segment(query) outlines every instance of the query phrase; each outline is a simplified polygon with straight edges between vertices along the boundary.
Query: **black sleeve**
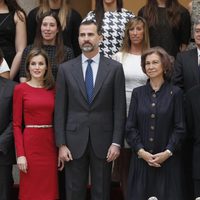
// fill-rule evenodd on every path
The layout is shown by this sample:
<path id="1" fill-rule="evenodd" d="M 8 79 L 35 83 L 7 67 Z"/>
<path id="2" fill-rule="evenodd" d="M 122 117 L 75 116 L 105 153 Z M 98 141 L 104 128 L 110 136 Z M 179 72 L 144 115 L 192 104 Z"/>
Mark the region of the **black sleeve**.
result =
<path id="1" fill-rule="evenodd" d="M 21 60 L 20 67 L 20 73 L 19 77 L 21 78 L 22 77 L 26 78 L 26 72 L 25 68 L 26 60 L 27 56 L 32 48 L 32 45 L 30 45 L 24 49 Z"/>
<path id="2" fill-rule="evenodd" d="M 62 62 L 65 62 L 74 58 L 74 54 L 72 49 L 68 47 L 65 46 L 64 49 L 64 61 Z"/>
<path id="3" fill-rule="evenodd" d="M 35 38 L 37 26 L 37 22 L 36 17 L 38 9 L 39 8 L 35 8 L 29 12 L 27 22 L 27 33 L 28 41 L 28 45 L 31 44 L 33 44 Z"/>
<path id="4" fill-rule="evenodd" d="M 81 54 L 81 50 L 79 46 L 78 38 L 79 32 L 79 27 L 82 20 L 82 18 L 80 14 L 76 11 L 72 9 L 71 11 L 70 22 L 70 23 L 72 27 L 72 39 L 71 37 L 72 46 L 74 53 L 75 57 L 76 57 Z"/>
<path id="5" fill-rule="evenodd" d="M 189 13 L 185 8 L 181 14 L 181 18 L 180 23 L 181 21 L 180 30 L 180 40 L 181 44 L 188 44 L 190 39 L 191 30 L 191 26 L 190 15 Z"/>

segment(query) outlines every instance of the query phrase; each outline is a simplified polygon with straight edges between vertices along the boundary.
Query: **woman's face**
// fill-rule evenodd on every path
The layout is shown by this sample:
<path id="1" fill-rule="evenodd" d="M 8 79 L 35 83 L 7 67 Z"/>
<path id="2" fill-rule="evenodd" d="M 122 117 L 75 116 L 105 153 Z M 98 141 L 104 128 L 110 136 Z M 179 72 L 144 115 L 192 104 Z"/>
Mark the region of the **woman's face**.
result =
<path id="1" fill-rule="evenodd" d="M 31 78 L 38 79 L 40 80 L 44 78 L 45 73 L 47 69 L 47 65 L 44 57 L 45 56 L 39 55 L 32 57 L 29 64 L 29 70 Z"/>
<path id="2" fill-rule="evenodd" d="M 103 0 L 103 3 L 106 4 L 112 4 L 116 3 L 116 0 Z"/>
<path id="3" fill-rule="evenodd" d="M 133 24 L 131 28 L 129 30 L 129 37 L 132 45 L 135 45 L 142 44 L 144 36 L 144 26 L 142 22 L 138 22 L 134 24 Z"/>
<path id="4" fill-rule="evenodd" d="M 46 16 L 43 20 L 41 26 L 41 32 L 43 39 L 44 44 L 54 45 L 56 40 L 56 36 L 58 32 L 58 30 L 57 23 L 55 18 L 51 16 Z"/>
<path id="5" fill-rule="evenodd" d="M 163 78 L 163 68 L 162 63 L 160 57 L 160 56 L 155 53 L 149 55 L 147 55 L 145 63 L 145 68 L 147 76 L 151 79 L 158 78 L 164 79 Z"/>

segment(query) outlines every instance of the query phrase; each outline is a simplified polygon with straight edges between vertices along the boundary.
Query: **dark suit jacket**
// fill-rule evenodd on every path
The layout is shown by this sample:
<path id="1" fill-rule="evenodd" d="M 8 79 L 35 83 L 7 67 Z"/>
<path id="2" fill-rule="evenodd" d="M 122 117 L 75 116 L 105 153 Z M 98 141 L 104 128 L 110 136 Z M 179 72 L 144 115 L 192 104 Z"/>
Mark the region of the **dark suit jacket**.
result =
<path id="1" fill-rule="evenodd" d="M 14 144 L 13 137 L 12 118 L 12 104 L 13 90 L 16 83 L 13 82 L 4 78 L 0 77 L 0 165 L 4 165 L 13 164 L 15 161 L 15 157 Z"/>
<path id="2" fill-rule="evenodd" d="M 62 144 L 66 144 L 72 153 L 73 158 L 80 158 L 83 154 L 87 146 L 89 138 L 90 139 L 92 146 L 97 157 L 101 158 L 105 158 L 109 147 L 112 143 L 122 144 L 123 138 L 125 119 L 126 112 L 125 99 L 125 80 L 122 65 L 114 60 L 101 56 L 94 89 L 94 96 L 91 105 L 88 104 L 82 69 L 81 55 L 76 58 L 60 65 L 57 78 L 55 114 L 55 133 L 57 147 Z"/>
<path id="3" fill-rule="evenodd" d="M 200 85 L 199 85 L 197 86 L 196 86 L 186 93 L 186 113 L 188 129 L 191 134 L 192 134 L 194 140 L 193 149 L 193 177 L 196 179 L 200 179 Z"/>
<path id="4" fill-rule="evenodd" d="M 178 54 L 175 63 L 175 70 L 173 76 L 173 83 L 183 89 L 184 92 L 186 92 L 191 88 L 199 84 L 200 82 L 200 69 L 198 66 L 198 57 L 197 50 L 196 48 L 191 50 L 182 52 Z"/>

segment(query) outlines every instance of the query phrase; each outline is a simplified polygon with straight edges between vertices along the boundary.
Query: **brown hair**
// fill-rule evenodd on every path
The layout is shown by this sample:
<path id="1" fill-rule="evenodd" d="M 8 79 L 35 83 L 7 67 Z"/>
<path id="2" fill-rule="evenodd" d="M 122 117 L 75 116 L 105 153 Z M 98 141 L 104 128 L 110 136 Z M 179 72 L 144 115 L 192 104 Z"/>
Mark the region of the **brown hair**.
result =
<path id="1" fill-rule="evenodd" d="M 56 35 L 55 45 L 56 47 L 56 53 L 55 57 L 56 61 L 58 64 L 63 62 L 64 58 L 64 46 L 63 41 L 62 30 L 60 22 L 58 17 L 56 13 L 54 12 L 49 11 L 49 12 L 44 13 L 41 17 L 38 23 L 36 34 L 36 35 L 33 46 L 41 48 L 43 45 L 43 39 L 41 31 L 41 26 L 43 21 L 45 17 L 49 16 L 53 17 L 56 21 L 56 23 L 58 31 Z"/>
<path id="2" fill-rule="evenodd" d="M 181 13 L 180 11 L 182 6 L 181 5 L 178 1 L 179 0 L 166 0 L 166 5 L 167 15 L 169 22 L 169 23 L 171 27 L 175 27 L 179 25 Z M 149 26 L 150 27 L 155 26 L 158 22 L 159 21 L 158 16 L 158 4 L 157 0 L 148 0 L 146 5 L 144 8 L 144 18 L 146 19 Z"/>
<path id="3" fill-rule="evenodd" d="M 26 14 L 25 12 L 20 6 L 17 2 L 16 0 L 4 0 L 6 5 L 7 5 L 9 12 L 16 12 L 16 13 L 20 20 L 24 22 L 25 20 L 26 22 Z M 23 15 L 24 13 L 24 17 Z"/>
<path id="4" fill-rule="evenodd" d="M 69 4 L 69 0 L 61 0 L 61 7 L 59 8 L 58 17 L 60 21 L 62 29 L 63 31 L 66 28 L 67 24 L 67 20 L 69 20 L 70 12 Z M 49 5 L 49 0 L 40 0 L 39 3 L 39 9 L 37 13 L 37 20 L 39 20 L 39 19 L 45 12 L 50 11 L 51 11 L 50 4 Z"/>
<path id="5" fill-rule="evenodd" d="M 173 69 L 174 58 L 167 53 L 163 48 L 159 47 L 152 47 L 154 48 L 147 49 L 142 55 L 141 60 L 141 64 L 143 72 L 146 74 L 146 67 L 145 69 L 146 63 L 146 59 L 148 55 L 156 54 L 157 55 L 161 58 L 160 59 L 164 73 L 163 76 L 164 79 L 169 81 L 170 80 L 172 75 Z"/>
<path id="6" fill-rule="evenodd" d="M 33 57 L 40 55 L 44 57 L 47 68 L 45 75 L 44 73 L 43 85 L 44 83 L 44 88 L 49 89 L 53 89 L 55 84 L 54 79 L 52 73 L 50 62 L 48 56 L 45 51 L 41 48 L 33 48 L 29 53 L 27 56 L 25 66 L 27 81 L 31 80 L 31 75 L 29 70 L 29 66 L 31 61 Z"/>
<path id="7" fill-rule="evenodd" d="M 143 36 L 142 47 L 142 52 L 150 47 L 149 42 L 149 36 L 148 27 L 145 19 L 141 17 L 138 16 L 136 17 L 131 18 L 127 24 L 126 23 L 125 33 L 121 49 L 120 51 L 127 53 L 130 51 L 131 47 L 131 42 L 129 32 L 132 27 L 138 25 L 136 24 L 142 23 L 143 25 L 144 32 Z"/>

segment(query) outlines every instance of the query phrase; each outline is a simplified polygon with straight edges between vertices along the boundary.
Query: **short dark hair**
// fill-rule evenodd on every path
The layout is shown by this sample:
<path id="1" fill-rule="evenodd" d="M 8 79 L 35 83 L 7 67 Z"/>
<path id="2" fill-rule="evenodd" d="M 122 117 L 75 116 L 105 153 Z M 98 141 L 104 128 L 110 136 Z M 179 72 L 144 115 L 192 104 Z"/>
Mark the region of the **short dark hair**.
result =
<path id="1" fill-rule="evenodd" d="M 153 54 L 157 54 L 160 58 L 162 65 L 164 73 L 163 76 L 164 80 L 168 80 L 169 81 L 171 79 L 173 71 L 173 68 L 174 58 L 167 53 L 163 48 L 159 47 L 152 47 L 154 48 L 150 48 L 145 51 L 144 52 L 141 57 L 141 64 L 143 72 L 146 74 L 146 67 L 145 69 L 146 64 L 146 60 L 147 56 Z"/>
<path id="2" fill-rule="evenodd" d="M 31 80 L 31 75 L 29 69 L 30 62 L 33 57 L 40 55 L 44 57 L 47 68 L 45 75 L 44 73 L 43 85 L 44 83 L 44 88 L 49 89 L 55 88 L 54 87 L 55 84 L 54 79 L 52 73 L 50 62 L 47 54 L 42 48 L 38 48 L 36 47 L 32 49 L 27 56 L 26 60 L 26 64 L 25 65 L 27 81 Z"/>
<path id="3" fill-rule="evenodd" d="M 79 27 L 79 31 L 80 31 L 80 27 L 83 25 L 92 25 L 92 24 L 96 26 L 97 27 L 97 31 L 98 35 L 101 35 L 102 34 L 101 30 L 97 24 L 98 23 L 94 20 L 85 20 L 83 21 L 82 21 Z"/>

